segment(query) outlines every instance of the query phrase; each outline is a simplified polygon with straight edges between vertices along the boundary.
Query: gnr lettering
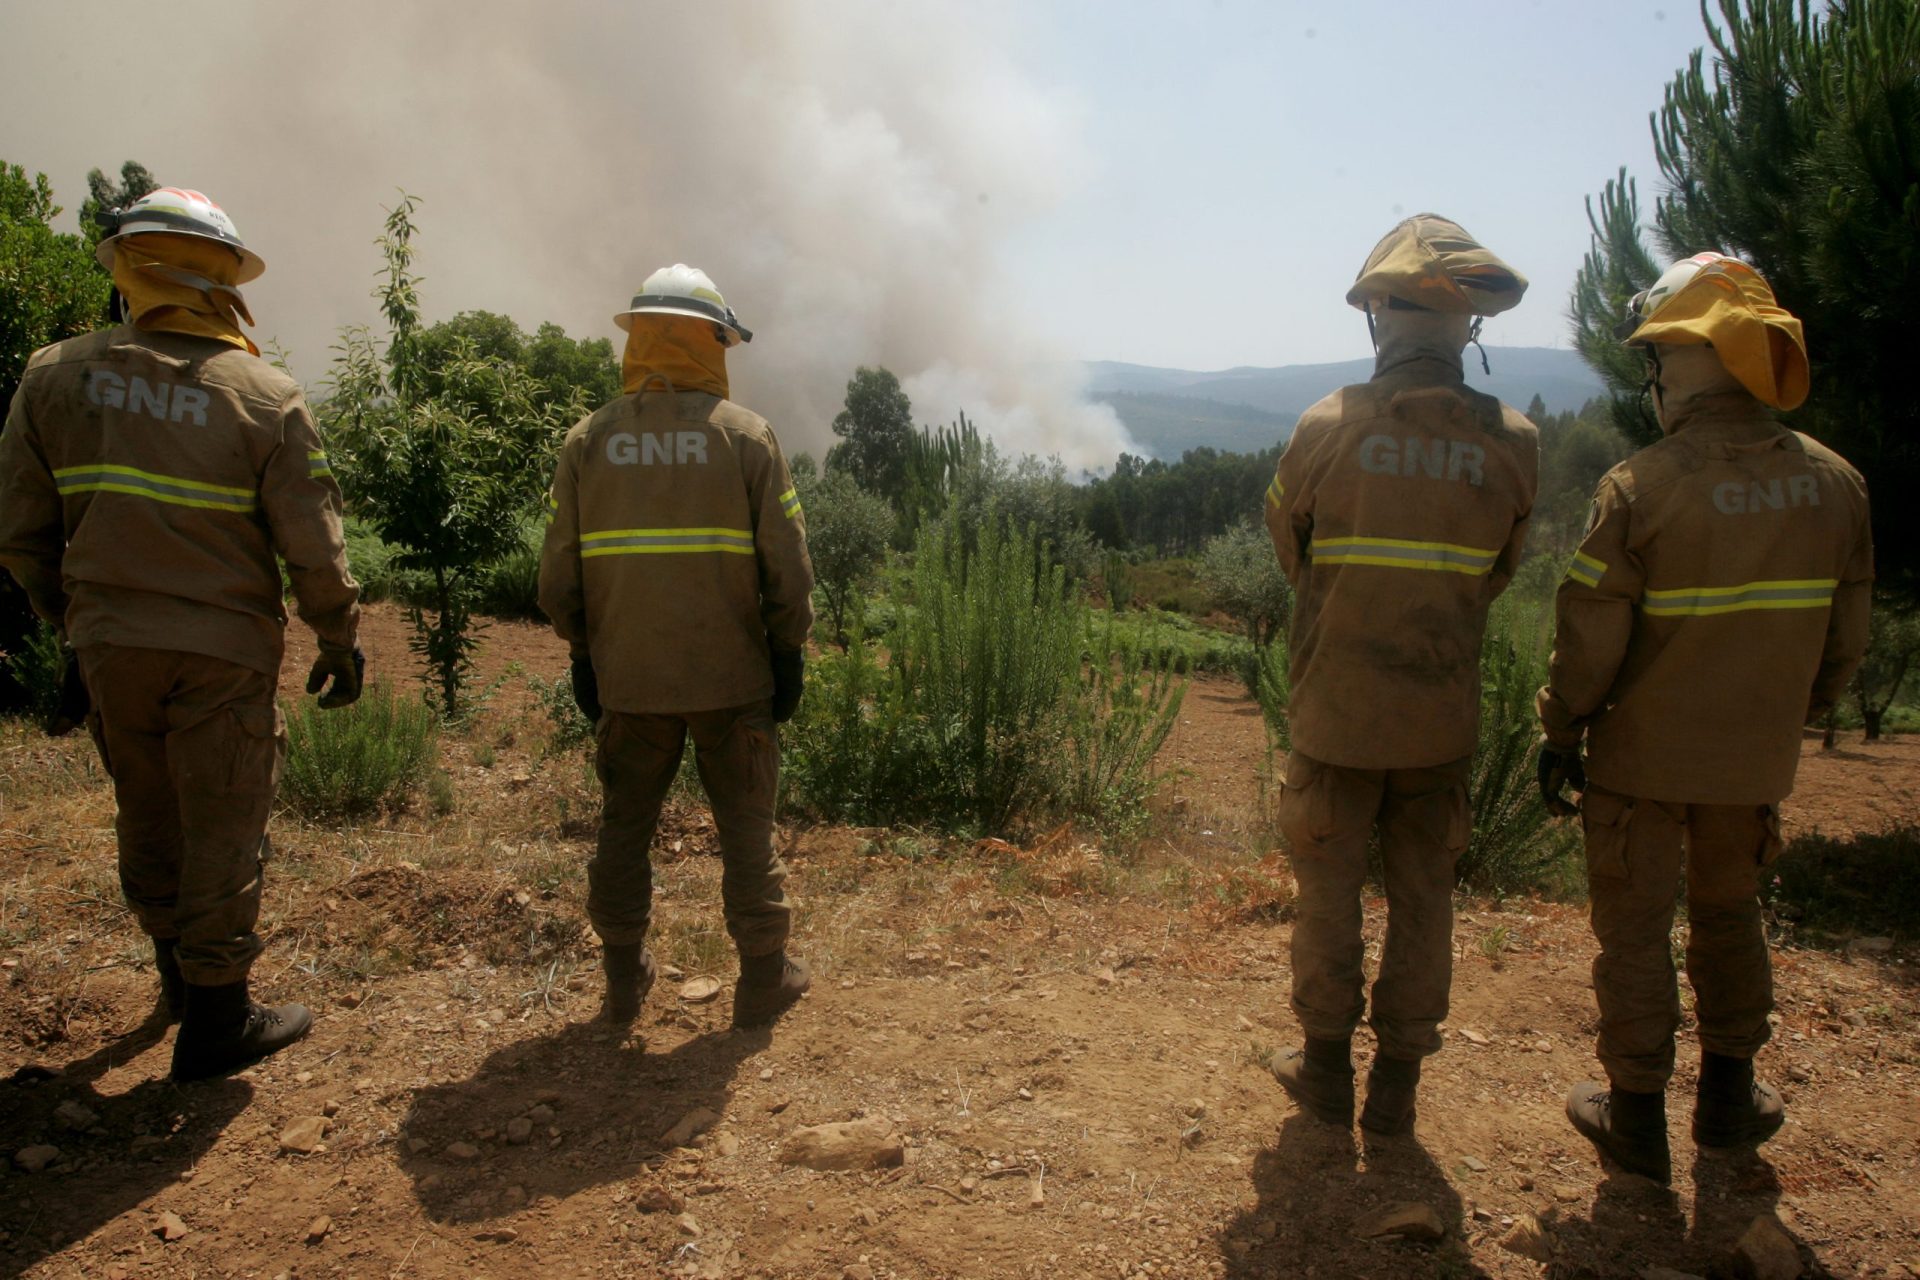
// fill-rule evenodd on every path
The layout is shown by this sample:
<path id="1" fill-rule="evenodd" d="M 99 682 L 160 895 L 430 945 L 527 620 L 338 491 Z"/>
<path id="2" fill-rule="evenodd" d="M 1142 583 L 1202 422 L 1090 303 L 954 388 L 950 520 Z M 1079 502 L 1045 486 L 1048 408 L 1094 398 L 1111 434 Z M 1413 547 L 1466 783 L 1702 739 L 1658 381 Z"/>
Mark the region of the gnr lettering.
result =
<path id="1" fill-rule="evenodd" d="M 616 432 L 607 437 L 606 456 L 614 465 L 703 465 L 708 462 L 706 433 L 698 431 L 633 434 L 629 432 Z"/>
<path id="2" fill-rule="evenodd" d="M 1712 491 L 1712 501 L 1718 511 L 1728 515 L 1749 514 L 1806 506 L 1815 507 L 1820 505 L 1818 481 L 1810 474 L 1799 474 L 1767 481 L 1727 482 L 1716 485 Z"/>
<path id="3" fill-rule="evenodd" d="M 199 388 L 181 386 L 162 380 L 151 383 L 137 375 L 128 380 L 109 370 L 95 369 L 89 372 L 87 379 L 88 396 L 93 403 L 105 407 L 142 412 L 159 420 L 178 424 L 190 418 L 195 426 L 206 426 L 210 395 Z"/>
<path id="4" fill-rule="evenodd" d="M 1359 446 L 1358 461 L 1364 471 L 1375 474 L 1409 477 L 1423 475 L 1429 478 L 1463 482 L 1476 487 L 1483 485 L 1486 452 L 1483 446 L 1466 442 L 1415 438 L 1399 440 L 1383 434 L 1365 437 Z"/>

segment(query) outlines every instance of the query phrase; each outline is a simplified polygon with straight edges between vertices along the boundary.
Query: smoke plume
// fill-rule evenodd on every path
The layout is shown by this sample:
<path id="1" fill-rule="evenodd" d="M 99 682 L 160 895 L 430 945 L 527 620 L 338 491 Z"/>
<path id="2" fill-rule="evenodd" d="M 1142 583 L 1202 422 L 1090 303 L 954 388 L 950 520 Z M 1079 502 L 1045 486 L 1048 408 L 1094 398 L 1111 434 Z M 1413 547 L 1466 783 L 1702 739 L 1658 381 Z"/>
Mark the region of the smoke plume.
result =
<path id="1" fill-rule="evenodd" d="M 987 33 L 1019 30 L 1016 7 L 882 3 L 529 4 L 446 0 L 289 6 L 226 3 L 179 8 L 152 35 L 167 73 L 129 71 L 76 146 L 93 166 L 137 157 L 168 183 L 201 187 L 224 205 L 270 265 L 250 294 L 263 336 L 279 335 L 303 379 L 320 379 L 338 324 L 374 320 L 375 234 L 399 187 L 421 197 L 418 269 L 429 319 L 473 308 L 562 323 L 572 335 L 619 337 L 609 319 L 652 268 L 681 260 L 707 269 L 756 337 L 729 357 L 736 397 L 771 418 L 792 451 L 822 448 L 854 367 L 880 363 L 902 376 L 922 423 L 946 423 L 963 409 L 1007 450 L 1058 454 L 1072 466 L 1106 467 L 1129 441 L 1111 410 L 1085 401 L 1043 328 L 1069 309 L 1002 277 L 996 251 L 1012 230 L 1066 193 L 1084 166 L 1076 105 L 1026 76 Z M 99 10 L 79 7 L 74 39 Z"/>

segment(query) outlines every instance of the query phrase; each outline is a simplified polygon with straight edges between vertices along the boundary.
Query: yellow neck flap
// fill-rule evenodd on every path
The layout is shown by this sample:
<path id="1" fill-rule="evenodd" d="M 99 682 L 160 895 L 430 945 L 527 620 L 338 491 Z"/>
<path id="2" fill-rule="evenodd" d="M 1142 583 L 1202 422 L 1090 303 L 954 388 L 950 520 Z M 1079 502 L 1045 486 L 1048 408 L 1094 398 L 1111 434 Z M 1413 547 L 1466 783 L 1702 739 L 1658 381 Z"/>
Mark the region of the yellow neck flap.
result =
<path id="1" fill-rule="evenodd" d="M 656 388 L 663 379 L 675 391 L 699 391 L 727 398 L 729 390 L 724 347 L 714 333 L 714 322 L 690 317 L 665 315 L 636 317 L 628 334 L 622 365 L 623 390 L 628 393 L 640 392 L 651 379 Z"/>
<path id="2" fill-rule="evenodd" d="M 113 281 L 126 302 L 131 323 L 137 328 L 197 335 L 222 340 L 258 356 L 259 348 L 241 331 L 240 322 L 255 323 L 235 282 L 241 261 L 231 249 L 204 237 L 145 232 L 114 241 Z"/>

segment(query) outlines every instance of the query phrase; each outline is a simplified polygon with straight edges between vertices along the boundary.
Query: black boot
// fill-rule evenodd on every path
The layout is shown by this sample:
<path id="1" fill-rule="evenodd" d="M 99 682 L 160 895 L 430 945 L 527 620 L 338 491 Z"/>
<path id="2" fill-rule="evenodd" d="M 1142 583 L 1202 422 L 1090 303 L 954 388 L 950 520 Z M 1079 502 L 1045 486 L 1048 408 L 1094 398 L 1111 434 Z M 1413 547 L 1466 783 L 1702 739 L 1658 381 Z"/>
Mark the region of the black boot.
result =
<path id="1" fill-rule="evenodd" d="M 1625 1170 L 1665 1185 L 1671 1181 L 1671 1163 L 1666 1123 L 1664 1091 L 1640 1094 L 1587 1081 L 1575 1087 L 1567 1099 L 1566 1112 L 1574 1127 L 1594 1144 L 1600 1153 Z"/>
<path id="2" fill-rule="evenodd" d="M 1416 1095 L 1421 1069 L 1421 1060 L 1396 1058 L 1380 1055 L 1375 1058 L 1368 1076 L 1366 1097 L 1359 1121 L 1361 1128 L 1381 1137 L 1409 1133 L 1414 1128 Z"/>
<path id="3" fill-rule="evenodd" d="M 186 1008 L 186 984 L 177 957 L 178 938 L 157 938 L 153 938 L 155 964 L 160 986 L 161 999 L 154 1011 L 153 1019 L 171 1023 L 182 1021 Z"/>
<path id="4" fill-rule="evenodd" d="M 303 1005 L 292 1004 L 271 1008 L 250 1001 L 245 980 L 211 987 L 188 983 L 186 1009 L 174 1047 L 171 1077 L 178 1083 L 233 1074 L 300 1040 L 311 1027 L 311 1015 Z"/>
<path id="5" fill-rule="evenodd" d="M 1752 1060 L 1705 1052 L 1702 1058 L 1692 1129 L 1695 1145 L 1710 1148 L 1738 1148 L 1760 1145 L 1776 1133 L 1785 1121 L 1782 1102 L 1776 1091 L 1755 1079 Z"/>
<path id="6" fill-rule="evenodd" d="M 789 958 L 783 950 L 760 956 L 742 956 L 740 975 L 734 991 L 733 1024 L 736 1028 L 756 1027 L 772 1022 L 798 1001 L 810 986 L 810 969 L 803 960 Z"/>
<path id="7" fill-rule="evenodd" d="M 1354 1118 L 1354 1071 L 1351 1061 L 1351 1039 L 1327 1040 L 1308 1037 L 1304 1047 L 1285 1047 L 1273 1059 L 1271 1070 L 1276 1079 L 1298 1105 L 1322 1122 L 1350 1128 Z"/>
<path id="8" fill-rule="evenodd" d="M 603 947 L 603 966 L 606 978 L 606 990 L 598 1021 L 623 1026 L 632 1023 L 638 1016 L 643 1002 L 655 981 L 656 965 L 650 951 L 640 943 L 622 945 L 607 945 Z"/>

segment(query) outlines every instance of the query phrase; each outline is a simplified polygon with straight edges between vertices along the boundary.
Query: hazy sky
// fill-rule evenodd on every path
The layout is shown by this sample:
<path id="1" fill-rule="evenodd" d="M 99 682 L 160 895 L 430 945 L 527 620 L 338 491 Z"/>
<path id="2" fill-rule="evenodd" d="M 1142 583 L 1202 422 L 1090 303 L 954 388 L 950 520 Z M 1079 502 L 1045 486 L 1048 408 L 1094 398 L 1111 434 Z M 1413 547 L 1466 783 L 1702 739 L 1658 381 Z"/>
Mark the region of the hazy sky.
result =
<path id="1" fill-rule="evenodd" d="M 1126 442 L 1117 419 L 1080 399 L 1068 361 L 1100 358 L 1199 368 L 1334 360 L 1366 353 L 1364 322 L 1341 299 L 1370 245 L 1401 216 L 1429 208 L 1455 218 L 1534 281 L 1526 303 L 1488 326 L 1497 345 L 1564 345 L 1566 291 L 1588 240 L 1582 200 L 1624 163 L 1655 189 L 1646 115 L 1703 36 L 1693 7 L 1554 2 L 1147 3 L 1124 0 L 942 4 L 897 0 L 675 4 L 416 0 L 295 6 L 183 0 L 160 7 L 117 0 L 0 0 L 0 159 L 47 172 L 70 211 L 83 199 L 85 171 L 138 158 L 165 182 L 202 188 L 223 204 L 270 269 L 248 292 L 263 335 L 280 339 L 302 379 L 320 380 L 339 325 L 373 322 L 374 237 L 398 187 L 422 197 L 419 265 L 429 320 L 480 307 L 618 340 L 610 316 L 651 268 L 681 259 L 708 269 L 757 337 L 732 360 L 736 392 L 804 447 L 819 445 L 854 364 L 883 362 L 905 377 L 924 420 L 947 421 L 962 406 L 1010 443 L 1096 466 Z"/>

